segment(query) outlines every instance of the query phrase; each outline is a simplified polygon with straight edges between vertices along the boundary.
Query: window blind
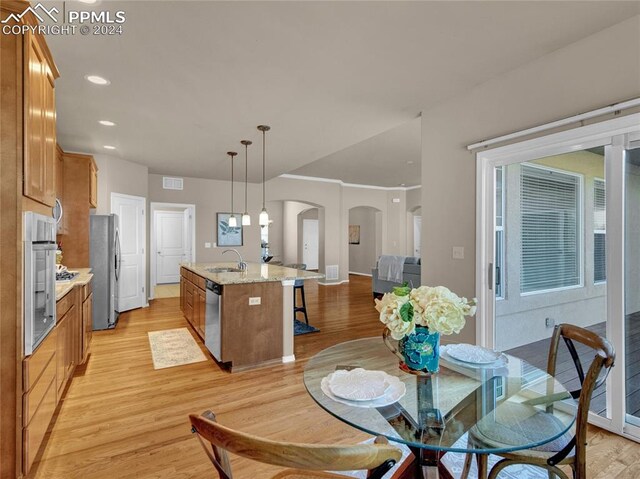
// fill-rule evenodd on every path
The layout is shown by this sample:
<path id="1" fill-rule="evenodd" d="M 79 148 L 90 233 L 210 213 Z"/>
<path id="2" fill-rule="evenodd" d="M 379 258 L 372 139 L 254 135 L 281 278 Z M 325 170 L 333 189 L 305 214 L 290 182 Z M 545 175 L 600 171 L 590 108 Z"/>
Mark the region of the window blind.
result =
<path id="1" fill-rule="evenodd" d="M 522 238 L 521 261 L 521 293 L 527 293 L 562 288 L 580 284 L 579 217 L 580 180 L 578 176 L 538 167 L 521 165 L 521 226 Z"/>
<path id="2" fill-rule="evenodd" d="M 594 270 L 594 282 L 602 282 L 606 281 L 606 195 L 605 180 L 595 179 L 594 182 Z"/>

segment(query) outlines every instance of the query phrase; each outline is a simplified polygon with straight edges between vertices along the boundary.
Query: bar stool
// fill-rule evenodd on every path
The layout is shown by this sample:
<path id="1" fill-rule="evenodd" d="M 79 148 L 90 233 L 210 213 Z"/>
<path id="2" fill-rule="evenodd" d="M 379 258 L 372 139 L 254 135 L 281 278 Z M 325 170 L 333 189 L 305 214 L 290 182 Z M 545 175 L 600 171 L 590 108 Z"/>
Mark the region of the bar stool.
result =
<path id="1" fill-rule="evenodd" d="M 304 315 L 305 321 L 307 325 L 309 324 L 307 312 L 306 307 L 306 303 L 304 289 L 304 280 L 295 280 L 294 285 L 294 320 L 298 312 L 302 312 Z M 290 264 L 285 267 L 302 270 L 306 270 L 306 264 Z M 299 290 L 301 294 L 302 305 L 300 306 L 297 305 L 297 290 Z"/>

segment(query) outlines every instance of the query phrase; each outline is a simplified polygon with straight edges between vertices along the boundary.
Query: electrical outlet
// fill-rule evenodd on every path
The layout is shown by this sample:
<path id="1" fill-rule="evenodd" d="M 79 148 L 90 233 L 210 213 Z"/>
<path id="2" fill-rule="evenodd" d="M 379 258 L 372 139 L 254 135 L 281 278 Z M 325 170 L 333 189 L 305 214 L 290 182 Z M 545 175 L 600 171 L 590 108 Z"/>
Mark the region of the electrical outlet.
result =
<path id="1" fill-rule="evenodd" d="M 554 327 L 555 323 L 554 319 L 549 317 L 545 318 L 545 323 L 546 327 Z"/>
<path id="2" fill-rule="evenodd" d="M 458 246 L 454 246 L 452 249 L 452 258 L 455 259 L 464 259 L 464 247 Z"/>
<path id="3" fill-rule="evenodd" d="M 261 303 L 261 297 L 250 297 L 249 300 L 249 305 L 251 306 L 256 305 L 260 305 Z"/>
<path id="4" fill-rule="evenodd" d="M 209 242 L 205 242 L 205 248 L 211 248 L 212 246 L 213 245 Z"/>

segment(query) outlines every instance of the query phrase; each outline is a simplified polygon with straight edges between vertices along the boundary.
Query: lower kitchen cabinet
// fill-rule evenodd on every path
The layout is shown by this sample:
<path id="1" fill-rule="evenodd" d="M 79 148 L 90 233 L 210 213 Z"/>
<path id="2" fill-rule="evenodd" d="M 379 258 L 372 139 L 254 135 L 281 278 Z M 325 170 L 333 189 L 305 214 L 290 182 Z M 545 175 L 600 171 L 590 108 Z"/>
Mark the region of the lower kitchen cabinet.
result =
<path id="1" fill-rule="evenodd" d="M 83 303 L 82 317 L 83 341 L 83 350 L 82 354 L 83 358 L 83 362 L 86 362 L 90 351 L 90 345 L 91 343 L 93 326 L 92 321 L 93 299 L 93 295 L 91 292 L 85 299 Z"/>
<path id="2" fill-rule="evenodd" d="M 63 397 L 68 384 L 72 378 L 76 366 L 85 362 L 89 354 L 92 335 L 92 305 L 93 297 L 90 283 L 76 286 L 56 303 L 56 325 L 49 335 L 38 346 L 32 355 L 23 360 L 23 473 L 27 475 L 41 446 L 56 409 Z"/>
<path id="3" fill-rule="evenodd" d="M 204 340 L 205 334 L 206 295 L 205 286 L 205 279 L 181 267 L 181 291 L 180 302 L 182 311 L 184 316 L 197 334 Z"/>

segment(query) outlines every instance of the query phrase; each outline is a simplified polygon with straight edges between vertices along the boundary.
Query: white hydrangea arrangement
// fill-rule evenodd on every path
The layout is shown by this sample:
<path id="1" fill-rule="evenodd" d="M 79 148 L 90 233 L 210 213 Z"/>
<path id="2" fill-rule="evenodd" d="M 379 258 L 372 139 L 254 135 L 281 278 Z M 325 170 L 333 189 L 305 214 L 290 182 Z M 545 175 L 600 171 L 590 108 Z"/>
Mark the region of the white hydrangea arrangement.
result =
<path id="1" fill-rule="evenodd" d="M 406 286 L 394 288 L 393 292 L 385 294 L 381 300 L 376 299 L 376 309 L 380 314 L 380 321 L 386 325 L 394 339 L 399 340 L 413 333 L 417 325 L 427 327 L 430 331 L 448 335 L 460 332 L 466 323 L 465 316 L 474 316 L 476 309 L 476 300 L 460 297 L 444 286 L 431 287 L 427 286 L 412 289 Z"/>

